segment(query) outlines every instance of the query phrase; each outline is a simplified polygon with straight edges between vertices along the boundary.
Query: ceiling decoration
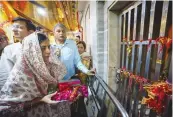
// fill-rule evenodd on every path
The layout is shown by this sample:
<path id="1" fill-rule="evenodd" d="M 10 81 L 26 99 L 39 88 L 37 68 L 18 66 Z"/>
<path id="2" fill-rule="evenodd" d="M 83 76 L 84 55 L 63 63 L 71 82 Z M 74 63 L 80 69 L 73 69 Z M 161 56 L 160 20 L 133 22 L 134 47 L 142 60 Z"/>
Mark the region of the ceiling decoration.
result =
<path id="1" fill-rule="evenodd" d="M 8 1 L 8 2 L 15 10 L 18 14 L 24 17 L 28 18 L 39 25 L 40 25 L 50 31 L 52 31 L 53 27 L 58 23 L 62 23 L 71 31 L 75 31 L 79 30 L 78 16 L 78 12 L 77 10 L 78 6 L 78 2 L 76 1 Z M 45 13 L 44 14 L 40 14 L 40 12 L 43 12 L 43 9 Z M 40 11 L 39 13 L 38 8 L 42 9 L 42 11 Z"/>
<path id="2" fill-rule="evenodd" d="M 19 15 L 13 10 L 8 2 L 4 1 L 0 1 L 0 26 L 2 29 L 4 25 L 11 22 L 11 20 L 15 17 Z"/>

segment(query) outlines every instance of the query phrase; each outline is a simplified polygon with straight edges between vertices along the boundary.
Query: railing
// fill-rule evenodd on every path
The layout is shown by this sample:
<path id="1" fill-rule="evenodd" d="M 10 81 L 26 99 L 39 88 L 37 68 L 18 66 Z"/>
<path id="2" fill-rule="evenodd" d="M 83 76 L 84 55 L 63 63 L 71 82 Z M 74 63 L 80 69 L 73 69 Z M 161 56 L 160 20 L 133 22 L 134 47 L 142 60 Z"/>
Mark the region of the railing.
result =
<path id="1" fill-rule="evenodd" d="M 126 111 L 117 99 L 113 94 L 106 83 L 105 84 L 104 80 L 97 75 L 94 76 L 89 78 L 89 83 L 90 95 L 87 100 L 86 103 L 87 108 L 91 109 L 88 111 L 91 111 L 87 113 L 91 114 L 87 116 L 90 117 L 129 117 Z"/>

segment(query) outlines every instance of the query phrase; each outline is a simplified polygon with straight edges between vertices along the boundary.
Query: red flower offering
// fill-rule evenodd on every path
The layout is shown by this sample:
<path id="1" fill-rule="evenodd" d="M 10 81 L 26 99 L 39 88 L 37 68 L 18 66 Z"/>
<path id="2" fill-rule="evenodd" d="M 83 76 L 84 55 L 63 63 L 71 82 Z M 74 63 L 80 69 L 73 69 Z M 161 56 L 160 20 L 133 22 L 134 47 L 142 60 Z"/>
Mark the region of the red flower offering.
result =
<path id="1" fill-rule="evenodd" d="M 87 97 L 88 95 L 88 90 L 87 86 L 83 85 L 80 85 L 80 80 L 69 80 L 67 81 L 63 81 L 59 82 L 58 86 L 59 88 L 59 92 L 56 93 L 52 98 L 52 100 L 60 101 L 65 100 L 71 101 L 71 102 L 75 101 L 78 96 L 82 96 Z"/>

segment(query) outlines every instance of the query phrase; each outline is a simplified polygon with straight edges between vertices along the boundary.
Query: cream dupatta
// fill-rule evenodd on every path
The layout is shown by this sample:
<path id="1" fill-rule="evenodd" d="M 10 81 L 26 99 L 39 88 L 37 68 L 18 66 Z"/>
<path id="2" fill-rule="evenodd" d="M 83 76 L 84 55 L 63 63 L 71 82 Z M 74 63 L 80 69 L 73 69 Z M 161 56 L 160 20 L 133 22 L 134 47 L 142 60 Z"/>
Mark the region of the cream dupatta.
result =
<path id="1" fill-rule="evenodd" d="M 64 65 L 59 61 L 52 56 L 54 55 L 50 55 L 49 63 L 47 66 L 44 62 L 41 51 L 37 33 L 35 32 L 24 38 L 22 45 L 22 53 L 18 60 L 17 61 L 10 75 L 7 80 L 7 81 L 1 90 L 0 95 L 0 101 L 8 101 L 21 102 L 31 100 L 37 97 L 47 94 L 47 90 L 48 84 L 57 84 L 57 81 L 61 79 L 65 76 L 66 72 L 66 69 Z"/>

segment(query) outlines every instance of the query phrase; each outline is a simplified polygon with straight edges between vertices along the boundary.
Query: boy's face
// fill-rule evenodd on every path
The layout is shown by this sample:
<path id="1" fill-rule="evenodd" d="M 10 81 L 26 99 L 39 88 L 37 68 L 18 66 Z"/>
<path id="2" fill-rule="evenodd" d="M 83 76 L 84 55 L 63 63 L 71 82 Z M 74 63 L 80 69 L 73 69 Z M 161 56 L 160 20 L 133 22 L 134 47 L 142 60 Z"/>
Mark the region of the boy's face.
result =
<path id="1" fill-rule="evenodd" d="M 14 37 L 20 40 L 21 41 L 22 40 L 27 36 L 33 32 L 35 31 L 29 30 L 28 30 L 25 22 L 23 21 L 15 21 L 12 26 L 12 30 L 14 34 Z"/>

